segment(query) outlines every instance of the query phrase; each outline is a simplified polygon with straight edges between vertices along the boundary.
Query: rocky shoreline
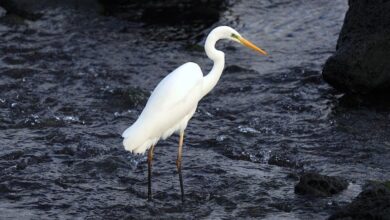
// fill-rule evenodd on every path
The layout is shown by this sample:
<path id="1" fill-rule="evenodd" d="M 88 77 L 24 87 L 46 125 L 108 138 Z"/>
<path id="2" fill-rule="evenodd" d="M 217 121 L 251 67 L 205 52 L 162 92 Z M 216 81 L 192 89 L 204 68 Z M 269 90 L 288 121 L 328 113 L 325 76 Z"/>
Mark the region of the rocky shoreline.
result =
<path id="1" fill-rule="evenodd" d="M 348 205 L 337 210 L 334 214 L 330 216 L 329 220 L 355 219 L 363 220 L 376 219 L 381 219 L 386 220 L 390 219 L 390 182 L 389 181 L 385 182 L 371 182 L 366 185 L 361 193 Z"/>
<path id="2" fill-rule="evenodd" d="M 328 59 L 323 69 L 323 78 L 331 85 L 341 92 L 365 95 L 370 94 L 386 94 L 390 89 L 390 1 L 386 0 L 378 1 L 371 1 L 349 0 L 349 9 L 346 15 L 344 23 L 338 39 L 336 50 L 335 54 Z"/>

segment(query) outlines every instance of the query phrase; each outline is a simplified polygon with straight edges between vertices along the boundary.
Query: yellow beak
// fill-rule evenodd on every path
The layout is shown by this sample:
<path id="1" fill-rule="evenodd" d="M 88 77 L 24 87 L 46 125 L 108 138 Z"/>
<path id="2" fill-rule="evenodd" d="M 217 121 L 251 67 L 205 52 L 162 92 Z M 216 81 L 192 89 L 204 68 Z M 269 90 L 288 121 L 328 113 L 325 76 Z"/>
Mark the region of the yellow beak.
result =
<path id="1" fill-rule="evenodd" d="M 238 39 L 240 43 L 247 47 L 256 51 L 262 54 L 267 56 L 268 54 L 267 52 L 257 46 L 251 42 L 242 37 L 238 37 L 237 39 Z"/>

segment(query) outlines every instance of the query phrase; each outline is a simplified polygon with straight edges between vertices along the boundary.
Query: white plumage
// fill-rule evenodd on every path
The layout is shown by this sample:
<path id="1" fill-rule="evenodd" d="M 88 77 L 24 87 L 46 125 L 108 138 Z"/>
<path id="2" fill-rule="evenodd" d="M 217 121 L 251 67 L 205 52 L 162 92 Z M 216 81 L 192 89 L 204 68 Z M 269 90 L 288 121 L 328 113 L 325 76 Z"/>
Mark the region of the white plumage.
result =
<path id="1" fill-rule="evenodd" d="M 266 55 L 266 52 L 251 43 L 242 37 L 238 32 L 231 28 L 226 26 L 221 26 L 212 30 L 206 39 L 205 48 L 206 53 L 209 58 L 215 62 L 211 72 L 204 77 L 202 72 L 198 64 L 191 62 L 186 63 L 176 69 L 164 78 L 157 86 L 151 95 L 143 111 L 135 123 L 124 131 L 122 135 L 124 139 L 123 143 L 126 150 L 135 153 L 143 153 L 158 142 L 160 138 L 165 139 L 175 132 L 183 132 L 186 127 L 189 120 L 193 115 L 201 98 L 213 89 L 221 76 L 224 66 L 224 52 L 215 49 L 216 42 L 221 39 L 228 39 L 238 42 L 259 52 Z"/>
<path id="2" fill-rule="evenodd" d="M 158 85 L 152 93 L 143 111 L 135 123 L 124 131 L 122 135 L 124 139 L 123 143 L 126 150 L 136 153 L 143 153 L 153 145 L 157 143 L 160 138 L 165 139 L 175 132 L 184 131 L 189 120 L 195 112 L 198 103 L 201 97 L 203 75 L 199 65 L 192 62 L 188 62 L 179 67 L 163 79 Z"/>
<path id="3" fill-rule="evenodd" d="M 184 64 L 169 74 L 160 82 L 152 93 L 146 105 L 141 114 L 134 124 L 125 130 L 122 135 L 124 148 L 133 153 L 143 153 L 150 149 L 148 153 L 148 198 L 152 199 L 151 188 L 151 172 L 154 147 L 161 138 L 165 139 L 175 132 L 179 132 L 180 134 L 178 153 L 176 163 L 179 175 L 180 184 L 182 199 L 184 202 L 184 195 L 183 182 L 181 170 L 182 150 L 184 136 L 184 132 L 188 122 L 195 112 L 199 101 L 215 87 L 223 71 L 225 61 L 223 52 L 215 49 L 216 42 L 221 39 L 227 39 L 236 41 L 265 55 L 267 53 L 242 37 L 238 32 L 231 28 L 226 26 L 223 26 L 213 29 L 206 39 L 205 50 L 207 55 L 214 63 L 212 70 L 204 77 L 198 64 L 190 62 Z"/>

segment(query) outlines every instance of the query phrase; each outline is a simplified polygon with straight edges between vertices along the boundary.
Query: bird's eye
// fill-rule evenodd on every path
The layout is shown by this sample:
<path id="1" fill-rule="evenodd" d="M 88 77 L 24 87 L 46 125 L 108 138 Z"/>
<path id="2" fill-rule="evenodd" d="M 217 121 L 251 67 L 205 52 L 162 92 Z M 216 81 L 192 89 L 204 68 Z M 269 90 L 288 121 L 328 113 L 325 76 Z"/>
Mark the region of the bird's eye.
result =
<path id="1" fill-rule="evenodd" d="M 232 33 L 231 36 L 233 38 L 238 39 L 238 36 L 236 34 Z"/>

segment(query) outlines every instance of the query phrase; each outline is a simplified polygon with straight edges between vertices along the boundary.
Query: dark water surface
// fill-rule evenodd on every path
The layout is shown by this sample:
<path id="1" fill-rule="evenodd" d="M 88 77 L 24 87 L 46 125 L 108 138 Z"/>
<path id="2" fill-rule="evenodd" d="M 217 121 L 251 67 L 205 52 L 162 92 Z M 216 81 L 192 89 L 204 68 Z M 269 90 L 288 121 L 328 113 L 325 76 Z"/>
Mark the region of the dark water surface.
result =
<path id="1" fill-rule="evenodd" d="M 370 179 L 381 180 L 390 179 L 390 111 L 388 107 L 370 107 L 355 104 L 335 91 L 322 80 L 320 70 L 327 57 L 333 52 L 347 7 L 346 0 L 325 1 L 290 0 L 258 1 L 238 1 L 222 13 L 220 20 L 215 25 L 230 25 L 271 53 L 271 58 L 262 57 L 234 43 L 220 43 L 218 47 L 226 52 L 226 70 L 217 86 L 200 104 L 197 112 L 187 128 L 183 162 L 186 203 L 181 205 L 178 178 L 175 167 L 178 137 L 174 136 L 158 144 L 155 151 L 153 178 L 154 202 L 146 202 L 147 171 L 146 158 L 126 153 L 121 144 L 121 132 L 135 120 L 142 109 L 148 94 L 167 73 L 187 61 L 199 62 L 206 74 L 211 66 L 202 49 L 204 36 L 212 27 L 195 33 L 169 26 L 158 28 L 114 17 L 62 9 L 52 10 L 39 19 L 12 26 L 3 21 L 0 25 L 0 214 L 5 219 L 108 219 L 128 218 L 201 219 L 257 218 L 272 219 L 323 219 L 356 196 L 365 182 Z M 327 198 L 310 198 L 293 194 L 297 176 L 304 171 L 313 171 L 328 175 L 343 176 L 350 184 L 348 189 L 339 195 Z"/>

